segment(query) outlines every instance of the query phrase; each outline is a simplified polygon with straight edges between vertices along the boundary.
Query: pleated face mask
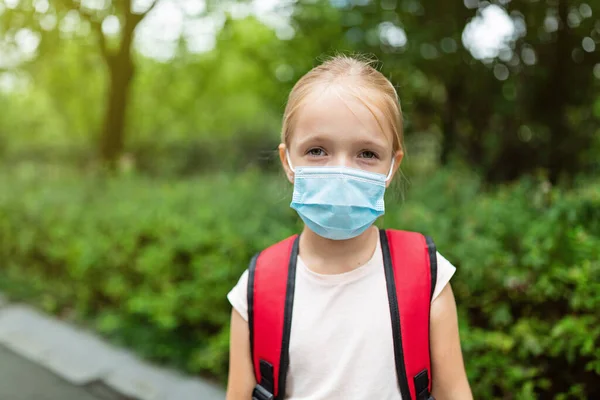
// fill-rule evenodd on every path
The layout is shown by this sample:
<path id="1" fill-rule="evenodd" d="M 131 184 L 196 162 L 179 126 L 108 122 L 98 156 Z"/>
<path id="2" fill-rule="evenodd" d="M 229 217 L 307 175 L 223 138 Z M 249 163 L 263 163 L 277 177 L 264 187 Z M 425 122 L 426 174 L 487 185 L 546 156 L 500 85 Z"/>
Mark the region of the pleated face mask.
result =
<path id="1" fill-rule="evenodd" d="M 288 154 L 288 163 L 294 174 L 294 189 L 291 207 L 297 212 L 308 228 L 320 236 L 334 240 L 346 240 L 360 235 L 370 227 L 378 217 L 384 214 L 384 196 L 387 182 L 391 176 L 394 164 L 393 160 L 388 175 L 370 172 L 359 169 L 340 166 L 326 167 L 317 166 L 293 168 Z"/>

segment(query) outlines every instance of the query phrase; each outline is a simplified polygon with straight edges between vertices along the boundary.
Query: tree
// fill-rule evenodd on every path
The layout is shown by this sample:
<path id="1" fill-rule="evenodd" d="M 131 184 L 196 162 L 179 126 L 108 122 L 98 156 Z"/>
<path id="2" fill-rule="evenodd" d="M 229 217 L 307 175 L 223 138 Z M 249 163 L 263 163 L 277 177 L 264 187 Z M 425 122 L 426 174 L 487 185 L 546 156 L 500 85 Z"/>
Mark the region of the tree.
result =
<path id="1" fill-rule="evenodd" d="M 135 68 L 132 58 L 132 47 L 135 29 L 151 10 L 155 7 L 159 0 L 154 0 L 145 12 L 135 13 L 132 9 L 132 0 L 121 0 L 118 4 L 96 13 L 91 13 L 73 0 L 71 0 L 70 6 L 79 12 L 84 19 L 89 22 L 96 35 L 102 56 L 108 69 L 108 91 L 106 99 L 105 113 L 100 141 L 100 153 L 103 159 L 112 164 L 123 150 L 124 142 L 125 119 L 129 103 L 128 99 L 132 80 L 135 73 Z M 119 44 L 113 52 L 108 45 L 102 29 L 102 21 L 113 13 L 117 13 L 122 27 Z"/>
<path id="2" fill-rule="evenodd" d="M 60 0 L 49 3 L 26 0 L 22 0 L 12 8 L 4 4 L 5 11 L 0 15 L 0 25 L 5 41 L 14 43 L 15 36 L 24 29 L 37 33 L 40 39 L 39 52 L 53 52 L 64 37 L 61 27 L 68 20 L 72 21 L 76 15 L 78 24 L 87 24 L 95 38 L 101 58 L 107 72 L 105 109 L 99 137 L 99 153 L 103 160 L 112 165 L 123 150 L 125 133 L 125 122 L 131 85 L 135 72 L 132 50 L 135 30 L 139 24 L 157 4 L 159 0 L 152 0 L 144 12 L 134 12 L 131 0 L 117 0 L 102 2 L 100 8 L 91 8 L 84 0 Z M 105 35 L 102 26 L 107 18 L 116 18 L 119 23 L 119 37 L 115 40 Z"/>
<path id="3" fill-rule="evenodd" d="M 407 133 L 433 128 L 441 137 L 440 163 L 446 164 L 453 158 L 463 160 L 490 181 L 503 181 L 515 179 L 521 175 L 543 170 L 552 181 L 586 170 L 590 149 L 597 134 L 600 112 L 594 113 L 591 105 L 596 101 L 600 70 L 600 53 L 596 49 L 600 40 L 599 1 L 592 0 L 582 3 L 566 0 L 542 3 L 535 1 L 523 2 L 491 1 L 440 2 L 436 0 L 308 1 L 299 0 L 294 17 L 299 31 L 319 45 L 319 49 L 340 48 L 375 54 L 383 63 L 383 71 L 399 88 L 407 123 Z M 490 5 L 505 10 L 516 25 L 516 33 L 497 56 L 481 60 L 475 59 L 464 45 L 462 38 L 464 27 Z M 340 31 L 328 38 L 319 32 L 337 25 Z M 386 29 L 394 31 L 397 37 L 390 39 L 381 33 Z M 330 12 L 313 12 L 319 10 L 337 10 L 337 17 Z M 319 33 L 311 36 L 312 29 Z"/>
<path id="4" fill-rule="evenodd" d="M 599 115 L 594 115 L 590 106 L 596 100 L 598 91 L 598 80 L 594 75 L 594 69 L 600 62 L 600 54 L 597 49 L 600 38 L 600 1 L 577 2 L 570 0 L 558 0 L 545 5 L 522 2 L 507 5 L 509 12 L 526 20 L 527 33 L 518 39 L 513 48 L 519 63 L 511 68 L 519 87 L 518 110 L 525 136 L 517 146 L 526 149 L 522 156 L 547 169 L 551 181 L 557 181 L 561 176 L 576 173 L 585 167 L 585 155 L 592 145 L 594 136 L 598 134 Z"/>

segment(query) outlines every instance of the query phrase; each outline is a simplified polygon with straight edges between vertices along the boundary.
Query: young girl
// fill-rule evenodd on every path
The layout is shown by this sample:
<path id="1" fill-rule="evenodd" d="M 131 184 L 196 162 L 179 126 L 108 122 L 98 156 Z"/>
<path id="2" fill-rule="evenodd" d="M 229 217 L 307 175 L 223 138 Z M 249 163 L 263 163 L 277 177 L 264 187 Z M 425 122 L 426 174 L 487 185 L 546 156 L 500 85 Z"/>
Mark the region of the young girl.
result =
<path id="1" fill-rule="evenodd" d="M 279 147 L 280 159 L 289 181 L 295 185 L 292 206 L 306 224 L 299 240 L 289 351 L 289 364 L 283 398 L 294 400 L 398 400 L 402 398 L 396 375 L 393 338 L 379 230 L 372 224 L 383 211 L 383 193 L 397 172 L 403 157 L 401 112 L 396 91 L 391 83 L 367 62 L 344 56 L 338 56 L 314 68 L 298 81 L 290 94 L 283 119 L 282 142 Z M 461 354 L 455 301 L 449 281 L 456 269 L 437 252 L 437 276 L 430 307 L 430 346 L 432 377 L 432 395 L 436 400 L 472 398 Z M 248 270 L 227 297 L 232 305 L 229 382 L 227 392 L 227 400 L 251 400 L 256 383 L 250 347 L 247 298 Z M 373 186 L 346 185 L 344 179 L 327 180 L 328 173 L 353 176 L 354 182 L 376 182 Z M 306 179 L 311 170 L 326 172 L 322 181 Z M 349 208 L 366 202 L 374 207 L 356 207 L 357 214 L 348 215 Z M 310 207 L 305 197 L 319 198 L 320 207 Z M 348 207 L 335 207 L 339 200 Z"/>

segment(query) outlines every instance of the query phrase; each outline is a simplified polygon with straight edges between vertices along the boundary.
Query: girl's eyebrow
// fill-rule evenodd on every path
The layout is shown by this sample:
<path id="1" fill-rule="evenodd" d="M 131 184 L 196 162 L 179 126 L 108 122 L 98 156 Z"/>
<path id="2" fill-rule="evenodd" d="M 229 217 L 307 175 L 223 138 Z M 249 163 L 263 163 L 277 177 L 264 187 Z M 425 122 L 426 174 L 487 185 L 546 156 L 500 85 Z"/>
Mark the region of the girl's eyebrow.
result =
<path id="1" fill-rule="evenodd" d="M 364 140 L 363 141 L 359 141 L 360 144 L 366 147 L 385 147 L 386 143 L 381 142 L 383 141 Z"/>
<path id="2" fill-rule="evenodd" d="M 305 145 L 311 143 L 330 143 L 335 139 L 325 135 L 320 132 L 313 132 L 305 134 L 302 138 L 298 138 L 298 145 Z M 384 149 L 388 144 L 382 140 L 365 139 L 356 141 L 356 144 L 366 147 L 374 147 L 380 149 Z"/>
<path id="3" fill-rule="evenodd" d="M 330 142 L 332 138 L 329 138 L 325 137 L 318 133 L 314 134 L 308 134 L 303 137 L 304 138 L 299 138 L 299 144 L 301 145 L 312 142 Z"/>
<path id="4" fill-rule="evenodd" d="M 368 140 L 363 140 L 355 142 L 361 147 L 367 149 L 373 149 L 381 153 L 381 152 L 385 152 L 388 145 L 388 143 L 381 141 L 376 140 L 372 140 L 366 139 Z"/>

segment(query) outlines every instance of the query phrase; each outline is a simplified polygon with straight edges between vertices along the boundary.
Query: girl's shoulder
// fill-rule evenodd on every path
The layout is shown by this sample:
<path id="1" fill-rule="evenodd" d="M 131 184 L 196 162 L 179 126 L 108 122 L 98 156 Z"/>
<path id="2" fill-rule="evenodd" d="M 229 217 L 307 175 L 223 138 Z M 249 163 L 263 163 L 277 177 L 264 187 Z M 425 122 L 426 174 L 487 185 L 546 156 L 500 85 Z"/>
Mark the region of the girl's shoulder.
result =
<path id="1" fill-rule="evenodd" d="M 452 264 L 443 256 L 438 252 L 436 252 L 437 268 L 436 284 L 434 292 L 432 296 L 432 302 L 436 299 L 444 288 L 449 282 L 452 277 L 456 271 L 456 267 Z"/>
<path id="2" fill-rule="evenodd" d="M 248 268 L 242 274 L 235 286 L 234 286 L 227 295 L 228 299 L 233 308 L 242 316 L 245 321 L 248 321 L 247 291 L 248 287 Z"/>

